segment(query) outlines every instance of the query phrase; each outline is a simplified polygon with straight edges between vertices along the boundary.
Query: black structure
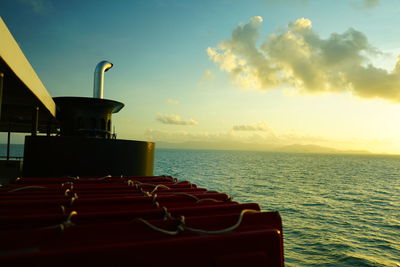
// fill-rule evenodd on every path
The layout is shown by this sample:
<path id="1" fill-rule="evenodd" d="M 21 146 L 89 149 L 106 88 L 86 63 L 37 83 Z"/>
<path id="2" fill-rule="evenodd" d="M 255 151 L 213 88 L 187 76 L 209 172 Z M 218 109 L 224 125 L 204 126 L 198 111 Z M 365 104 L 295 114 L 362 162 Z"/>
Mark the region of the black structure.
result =
<path id="1" fill-rule="evenodd" d="M 104 176 L 108 175 L 117 176 L 142 176 L 153 175 L 154 147 L 154 143 L 150 142 L 110 139 L 91 138 L 82 136 L 27 136 L 25 139 L 25 145 L 23 171 L 24 177 L 54 177 L 77 176 Z"/>
<path id="2" fill-rule="evenodd" d="M 65 136 L 80 136 L 104 138 L 112 138 L 111 127 L 111 119 L 112 113 L 117 113 L 124 107 L 124 103 L 106 99 L 82 97 L 56 97 L 52 99 L 55 101 L 57 108 L 57 118 L 60 123 L 60 135 Z"/>
<path id="3" fill-rule="evenodd" d="M 56 97 L 52 99 L 56 104 L 56 118 L 60 127 L 57 136 L 38 136 L 34 134 L 25 138 L 23 176 L 28 177 L 51 177 L 74 176 L 105 176 L 109 175 L 116 176 L 153 176 L 154 149 L 156 145 L 152 142 L 123 140 L 117 140 L 115 133 L 111 133 L 112 125 L 112 114 L 120 111 L 124 106 L 122 102 L 100 98 L 74 97 Z M 103 69 L 102 73 L 113 66 L 110 62 L 101 61 L 96 68 L 95 77 L 99 74 L 98 68 Z M 99 77 L 101 86 L 103 77 Z"/>

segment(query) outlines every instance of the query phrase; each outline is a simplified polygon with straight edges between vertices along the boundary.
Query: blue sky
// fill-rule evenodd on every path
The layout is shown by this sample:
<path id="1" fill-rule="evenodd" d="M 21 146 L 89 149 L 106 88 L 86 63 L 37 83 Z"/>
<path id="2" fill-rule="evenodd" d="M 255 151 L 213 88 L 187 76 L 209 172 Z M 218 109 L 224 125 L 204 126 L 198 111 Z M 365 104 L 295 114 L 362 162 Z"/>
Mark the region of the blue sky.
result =
<path id="1" fill-rule="evenodd" d="M 391 75 L 399 53 L 400 34 L 400 6 L 397 1 L 359 0 L 336 1 L 318 0 L 187 1 L 67 1 L 45 0 L 14 0 L 3 4 L 0 14 L 48 90 L 52 96 L 92 96 L 94 66 L 103 59 L 113 62 L 115 67 L 106 73 L 105 98 L 124 102 L 127 106 L 113 118 L 120 138 L 167 142 L 197 142 L 210 143 L 225 142 L 227 147 L 243 144 L 259 145 L 260 149 L 273 145 L 312 144 L 342 149 L 369 150 L 375 152 L 400 153 L 400 129 L 397 122 L 400 112 L 397 95 L 383 90 L 383 84 L 396 89 L 398 76 Z M 243 29 L 239 40 L 234 40 L 231 33 L 247 25 L 254 25 L 257 36 L 254 46 L 265 57 L 273 57 L 261 47 L 271 45 L 266 42 L 271 34 L 279 36 L 290 31 L 290 25 L 303 18 L 312 23 L 312 33 L 319 38 L 319 42 L 328 42 L 334 32 L 344 40 L 343 33 L 351 28 L 366 37 L 368 47 L 355 52 L 348 57 L 368 54 L 359 66 L 361 72 L 386 70 L 380 87 L 369 88 L 352 76 L 340 85 L 329 85 L 329 90 L 305 86 L 305 77 L 299 80 L 303 90 L 294 83 L 279 82 L 273 86 L 244 86 L 238 79 L 247 75 L 246 82 L 260 82 L 262 71 L 240 47 L 248 41 Z M 232 69 L 225 69 L 228 54 L 243 61 L 243 66 L 249 69 L 238 74 Z M 278 76 L 284 72 L 290 82 L 298 78 L 294 70 L 282 66 L 293 62 L 285 62 L 280 68 Z M 210 55 L 208 48 L 215 49 L 223 62 Z M 281 55 L 275 55 L 273 66 L 284 61 Z M 219 48 L 223 42 L 231 45 L 224 50 Z M 332 69 L 325 66 L 317 67 L 330 73 Z M 321 49 L 321 47 L 308 43 L 311 48 Z M 367 70 L 368 63 L 375 67 Z M 247 77 L 250 72 L 258 75 Z M 347 71 L 334 69 L 340 73 Z"/>

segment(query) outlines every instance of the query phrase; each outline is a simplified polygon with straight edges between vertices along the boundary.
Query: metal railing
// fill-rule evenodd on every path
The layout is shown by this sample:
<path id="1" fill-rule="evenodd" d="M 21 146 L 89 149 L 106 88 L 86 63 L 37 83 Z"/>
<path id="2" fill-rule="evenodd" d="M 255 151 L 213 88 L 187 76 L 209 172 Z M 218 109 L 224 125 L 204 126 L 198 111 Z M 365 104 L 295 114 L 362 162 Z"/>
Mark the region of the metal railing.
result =
<path id="1" fill-rule="evenodd" d="M 0 160 L 6 159 L 7 160 L 22 160 L 23 158 L 23 156 L 6 156 L 0 155 Z"/>

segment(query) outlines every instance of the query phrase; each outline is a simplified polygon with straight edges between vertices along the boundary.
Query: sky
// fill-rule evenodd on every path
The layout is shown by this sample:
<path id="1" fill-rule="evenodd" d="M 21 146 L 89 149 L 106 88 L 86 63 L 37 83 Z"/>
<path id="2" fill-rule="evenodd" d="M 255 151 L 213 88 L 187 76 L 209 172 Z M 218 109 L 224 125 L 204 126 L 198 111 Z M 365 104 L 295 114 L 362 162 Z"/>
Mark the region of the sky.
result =
<path id="1" fill-rule="evenodd" d="M 180 0 L 113 1 L 7 0 L 1 5 L 0 14 L 47 89 L 52 96 L 92 96 L 94 66 L 101 60 L 108 60 L 115 66 L 105 74 L 105 98 L 124 102 L 125 108 L 112 117 L 119 139 L 155 141 L 162 146 L 166 143 L 184 143 L 181 147 L 195 147 L 233 149 L 267 149 L 294 144 L 323 146 L 343 150 L 366 150 L 376 153 L 400 154 L 400 66 L 397 62 L 400 51 L 400 5 L 397 0 L 211 0 L 198 1 Z"/>

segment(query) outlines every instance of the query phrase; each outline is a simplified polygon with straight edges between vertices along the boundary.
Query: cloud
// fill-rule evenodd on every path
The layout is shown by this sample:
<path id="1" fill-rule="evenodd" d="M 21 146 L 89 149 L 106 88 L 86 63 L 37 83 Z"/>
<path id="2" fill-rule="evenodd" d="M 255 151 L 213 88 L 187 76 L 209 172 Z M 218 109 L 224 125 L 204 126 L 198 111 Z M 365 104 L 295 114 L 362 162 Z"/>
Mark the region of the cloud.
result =
<path id="1" fill-rule="evenodd" d="M 368 8 L 373 7 L 379 4 L 380 0 L 364 0 L 364 6 Z"/>
<path id="2" fill-rule="evenodd" d="M 195 142 L 218 142 L 229 139 L 239 140 L 234 134 L 230 133 L 224 133 L 198 132 L 176 131 L 165 131 L 152 129 L 148 129 L 145 134 L 150 140 L 163 141 L 168 142 L 172 142 L 176 143 L 178 139 L 178 142 L 190 142 L 188 141 Z"/>
<path id="3" fill-rule="evenodd" d="M 363 8 L 365 9 L 372 8 L 378 5 L 380 1 L 381 0 L 363 0 L 359 2 L 356 2 L 353 6 L 357 8 Z"/>
<path id="4" fill-rule="evenodd" d="M 215 77 L 215 75 L 211 70 L 207 69 L 203 72 L 203 79 L 208 80 L 213 80 Z"/>
<path id="5" fill-rule="evenodd" d="M 51 0 L 18 0 L 19 2 L 28 6 L 32 9 L 35 13 L 42 14 L 49 10 L 49 9 L 53 8 L 53 5 Z"/>
<path id="6" fill-rule="evenodd" d="M 233 81 L 243 88 L 248 88 L 264 90 L 269 90 L 281 87 L 291 87 L 301 92 L 310 93 L 350 92 L 355 95 L 366 98 L 382 98 L 394 102 L 400 102 L 400 63 L 399 58 L 395 67 L 390 71 L 372 65 L 369 60 L 369 56 L 383 54 L 368 42 L 367 37 L 361 32 L 351 28 L 342 33 L 333 33 L 327 38 L 323 38 L 313 31 L 311 19 L 301 18 L 294 22 L 289 24 L 285 30 L 267 36 L 266 41 L 257 46 L 263 19 L 259 16 L 255 16 L 246 24 L 239 24 L 232 32 L 231 38 L 220 42 L 217 47 L 207 47 L 207 53 L 209 57 L 221 70 L 229 73 Z"/>
<path id="7" fill-rule="evenodd" d="M 182 118 L 178 115 L 176 115 L 170 114 L 172 115 L 164 114 L 158 114 L 157 120 L 162 123 L 164 124 L 179 125 L 189 126 L 198 125 L 198 122 L 192 119 L 186 120 L 187 121 L 180 119 Z"/>
<path id="8" fill-rule="evenodd" d="M 282 133 L 276 136 L 272 135 L 267 132 L 239 132 L 235 131 L 219 132 L 199 132 L 177 131 L 165 131 L 153 129 L 147 129 L 145 133 L 146 139 L 158 142 L 162 147 L 166 143 L 172 144 L 166 147 L 173 148 L 210 149 L 227 149 L 250 150 L 278 150 L 282 147 L 295 145 L 306 146 L 311 149 L 310 145 L 329 148 L 329 147 L 341 150 L 362 150 L 369 149 L 376 152 L 383 150 L 379 148 L 394 147 L 394 143 L 386 140 L 370 140 L 357 137 L 352 139 L 342 140 L 331 139 L 318 136 L 299 135 L 295 133 L 288 134 Z"/>
<path id="9" fill-rule="evenodd" d="M 236 125 L 233 126 L 233 130 L 236 131 L 267 131 L 269 130 L 266 123 L 264 122 L 259 122 L 255 124 Z"/>
<path id="10" fill-rule="evenodd" d="M 283 141 L 274 136 L 268 133 L 257 134 L 251 132 L 247 132 L 247 134 L 242 134 L 235 131 L 219 132 L 200 132 L 178 131 L 165 131 L 153 129 L 147 129 L 145 135 L 148 140 L 152 140 L 160 142 L 178 143 L 193 142 L 197 142 L 213 144 L 224 144 L 231 149 L 241 144 L 279 144 Z"/>
<path id="11" fill-rule="evenodd" d="M 167 104 L 175 105 L 181 103 L 177 100 L 173 99 L 168 99 L 164 102 Z"/>

